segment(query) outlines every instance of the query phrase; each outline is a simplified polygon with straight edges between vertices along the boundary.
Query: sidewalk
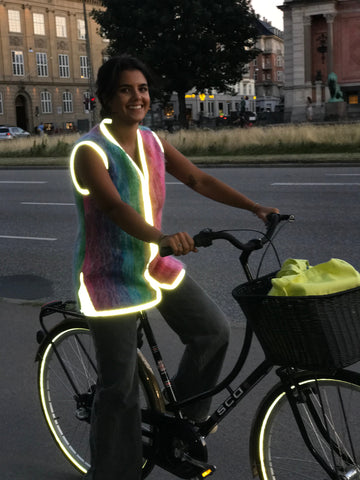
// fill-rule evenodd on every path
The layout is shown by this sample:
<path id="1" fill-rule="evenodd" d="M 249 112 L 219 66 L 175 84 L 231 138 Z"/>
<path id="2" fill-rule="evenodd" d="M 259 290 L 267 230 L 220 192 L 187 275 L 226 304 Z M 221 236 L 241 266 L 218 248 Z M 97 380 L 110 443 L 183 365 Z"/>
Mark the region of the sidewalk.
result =
<path id="1" fill-rule="evenodd" d="M 204 156 L 188 157 L 193 163 L 204 166 L 228 166 L 269 165 L 290 164 L 299 166 L 313 164 L 343 164 L 360 165 L 360 151 L 357 153 L 338 153 L 306 154 L 258 155 L 240 155 L 232 156 L 228 155 L 220 156 Z M 0 157 L 0 168 L 22 167 L 67 168 L 69 160 L 67 157 L 23 157 L 19 158 L 15 157 Z"/>

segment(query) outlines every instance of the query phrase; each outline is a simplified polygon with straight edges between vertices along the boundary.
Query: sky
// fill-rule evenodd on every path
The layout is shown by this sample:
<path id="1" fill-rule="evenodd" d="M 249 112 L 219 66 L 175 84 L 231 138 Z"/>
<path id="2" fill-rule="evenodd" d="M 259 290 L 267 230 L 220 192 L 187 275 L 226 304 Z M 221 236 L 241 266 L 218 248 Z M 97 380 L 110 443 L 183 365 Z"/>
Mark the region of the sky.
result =
<path id="1" fill-rule="evenodd" d="M 264 17 L 268 20 L 271 21 L 272 25 L 281 30 L 283 30 L 283 12 L 276 7 L 280 5 L 283 5 L 284 1 L 282 0 L 252 0 L 252 5 L 256 13 L 259 14 L 261 19 Z"/>

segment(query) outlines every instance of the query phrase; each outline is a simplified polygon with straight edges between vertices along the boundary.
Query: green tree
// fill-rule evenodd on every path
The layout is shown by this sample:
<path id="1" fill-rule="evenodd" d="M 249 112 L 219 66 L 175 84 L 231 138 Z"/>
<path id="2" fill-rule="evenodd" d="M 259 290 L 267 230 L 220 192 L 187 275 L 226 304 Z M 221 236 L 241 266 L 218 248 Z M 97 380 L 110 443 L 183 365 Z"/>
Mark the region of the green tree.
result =
<path id="1" fill-rule="evenodd" d="M 200 93 L 215 89 L 220 92 L 231 91 L 231 86 L 240 81 L 247 65 L 256 55 L 255 45 L 257 33 L 257 17 L 252 8 L 249 0 L 101 0 L 105 10 L 94 10 L 92 15 L 99 24 L 102 34 L 110 40 L 110 54 L 130 53 L 143 60 L 153 71 L 159 80 L 162 91 L 167 93 L 178 92 L 180 121 L 184 126 L 186 110 L 185 93 L 193 88 Z"/>

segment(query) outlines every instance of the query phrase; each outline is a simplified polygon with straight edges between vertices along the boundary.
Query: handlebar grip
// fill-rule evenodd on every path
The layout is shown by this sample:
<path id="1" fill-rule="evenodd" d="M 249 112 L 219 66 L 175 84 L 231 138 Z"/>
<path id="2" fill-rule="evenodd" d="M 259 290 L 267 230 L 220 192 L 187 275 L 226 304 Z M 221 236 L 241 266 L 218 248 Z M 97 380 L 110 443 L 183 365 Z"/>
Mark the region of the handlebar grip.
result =
<path id="1" fill-rule="evenodd" d="M 164 246 L 159 248 L 159 254 L 161 257 L 165 257 L 173 254 L 173 251 L 171 247 L 169 246 Z"/>

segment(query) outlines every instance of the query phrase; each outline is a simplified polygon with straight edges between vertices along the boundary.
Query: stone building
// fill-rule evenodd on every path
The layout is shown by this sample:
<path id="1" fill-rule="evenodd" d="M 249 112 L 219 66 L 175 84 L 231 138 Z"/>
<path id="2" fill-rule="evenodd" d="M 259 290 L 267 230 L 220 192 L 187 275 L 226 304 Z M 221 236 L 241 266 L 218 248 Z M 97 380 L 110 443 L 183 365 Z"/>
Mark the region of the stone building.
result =
<path id="1" fill-rule="evenodd" d="M 284 13 L 285 76 L 285 120 L 293 122 L 304 121 L 306 117 L 306 106 L 309 98 L 312 103 L 313 111 L 313 120 L 321 121 L 326 119 L 326 109 L 330 95 L 327 83 L 328 75 L 333 72 L 337 75 L 337 80 L 342 92 L 346 106 L 346 118 L 360 118 L 360 0 L 284 0 L 284 5 L 280 7 Z"/>
<path id="2" fill-rule="evenodd" d="M 255 61 L 252 62 L 251 67 L 255 80 L 256 90 L 256 112 L 273 112 L 277 110 L 279 106 L 283 104 L 283 92 L 284 80 L 283 76 L 284 66 L 284 51 L 283 32 L 275 28 L 266 19 L 258 22 L 259 35 L 256 46 L 261 52 L 257 57 Z"/>
<path id="3" fill-rule="evenodd" d="M 33 133 L 40 123 L 44 124 L 45 130 L 57 132 L 76 129 L 87 131 L 95 119 L 95 110 L 91 110 L 90 98 L 93 94 L 94 75 L 106 56 L 108 42 L 98 34 L 98 26 L 88 15 L 93 8 L 99 8 L 100 2 L 96 0 L 70 0 L 33 0 L 27 3 L 17 0 L 4 1 L 0 0 L 0 124 L 17 125 Z"/>

